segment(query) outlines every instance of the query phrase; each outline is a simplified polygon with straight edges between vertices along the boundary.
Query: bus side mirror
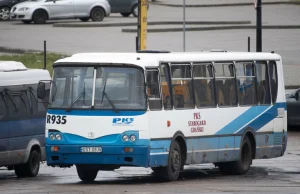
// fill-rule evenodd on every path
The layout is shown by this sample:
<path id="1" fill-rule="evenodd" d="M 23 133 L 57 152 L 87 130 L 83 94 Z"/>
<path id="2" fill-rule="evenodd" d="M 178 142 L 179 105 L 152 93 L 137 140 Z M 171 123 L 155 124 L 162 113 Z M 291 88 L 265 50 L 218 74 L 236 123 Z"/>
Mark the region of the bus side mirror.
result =
<path id="1" fill-rule="evenodd" d="M 40 99 L 44 99 L 45 97 L 46 90 L 45 89 L 45 83 L 43 82 L 39 82 L 37 89 L 37 97 Z"/>

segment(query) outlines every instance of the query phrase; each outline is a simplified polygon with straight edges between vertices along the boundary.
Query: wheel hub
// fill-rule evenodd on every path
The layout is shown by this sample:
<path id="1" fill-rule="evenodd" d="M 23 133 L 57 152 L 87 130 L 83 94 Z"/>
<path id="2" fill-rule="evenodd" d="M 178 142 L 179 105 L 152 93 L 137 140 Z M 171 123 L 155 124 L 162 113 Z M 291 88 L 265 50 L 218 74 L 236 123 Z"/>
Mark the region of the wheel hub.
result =
<path id="1" fill-rule="evenodd" d="M 177 171 L 180 167 L 180 156 L 178 151 L 177 150 L 173 150 L 172 153 L 172 160 L 171 165 L 172 163 L 172 168 L 173 172 Z"/>
<path id="2" fill-rule="evenodd" d="M 10 11 L 8 8 L 1 8 L 0 11 L 0 19 L 5 20 L 9 19 L 9 15 Z"/>
<path id="3" fill-rule="evenodd" d="M 96 13 L 95 11 L 95 16 L 96 18 L 100 18 L 101 16 L 100 12 L 98 10 Z"/>

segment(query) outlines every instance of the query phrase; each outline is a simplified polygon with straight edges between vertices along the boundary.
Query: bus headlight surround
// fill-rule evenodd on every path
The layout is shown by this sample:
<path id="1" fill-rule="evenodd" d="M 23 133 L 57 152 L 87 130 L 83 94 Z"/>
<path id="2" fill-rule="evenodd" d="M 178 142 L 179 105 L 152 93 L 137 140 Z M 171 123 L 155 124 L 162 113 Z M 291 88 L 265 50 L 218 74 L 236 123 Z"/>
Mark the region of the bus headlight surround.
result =
<path id="1" fill-rule="evenodd" d="M 50 140 L 54 140 L 55 138 L 55 136 L 52 132 L 49 136 Z"/>
<path id="2" fill-rule="evenodd" d="M 122 140 L 126 142 L 130 139 L 129 138 L 127 135 L 123 135 Z"/>
<path id="3" fill-rule="evenodd" d="M 131 135 L 130 138 L 130 140 L 133 142 L 137 140 L 135 139 L 137 139 L 135 135 Z"/>
<path id="4" fill-rule="evenodd" d="M 55 135 L 56 140 L 60 141 L 62 138 L 60 134 L 56 134 L 56 137 Z"/>

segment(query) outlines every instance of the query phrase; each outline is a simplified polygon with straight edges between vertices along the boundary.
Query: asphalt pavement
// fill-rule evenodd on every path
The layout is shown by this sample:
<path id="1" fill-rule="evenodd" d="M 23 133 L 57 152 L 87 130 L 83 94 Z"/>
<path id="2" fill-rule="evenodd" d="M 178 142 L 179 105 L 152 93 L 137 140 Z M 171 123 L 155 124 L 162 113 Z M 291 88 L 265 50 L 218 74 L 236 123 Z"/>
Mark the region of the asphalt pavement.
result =
<path id="1" fill-rule="evenodd" d="M 283 157 L 263 160 L 254 160 L 250 170 L 247 174 L 238 176 L 229 176 L 221 175 L 218 169 L 210 164 L 196 165 L 186 166 L 179 180 L 174 182 L 162 182 L 152 175 L 152 170 L 148 168 L 130 167 L 124 167 L 114 171 L 99 171 L 98 175 L 94 183 L 86 184 L 82 183 L 77 175 L 75 167 L 65 169 L 48 167 L 44 164 L 41 166 L 40 173 L 37 177 L 19 179 L 14 175 L 13 171 L 0 171 L 0 194 L 66 194 L 119 193 L 138 194 L 167 193 L 182 193 L 196 194 L 200 193 L 221 194 L 221 193 L 244 194 L 249 193 L 254 194 L 258 193 L 287 194 L 291 194 L 300 193 L 300 131 L 295 130 L 293 131 L 288 131 L 288 144 L 286 153 Z"/>

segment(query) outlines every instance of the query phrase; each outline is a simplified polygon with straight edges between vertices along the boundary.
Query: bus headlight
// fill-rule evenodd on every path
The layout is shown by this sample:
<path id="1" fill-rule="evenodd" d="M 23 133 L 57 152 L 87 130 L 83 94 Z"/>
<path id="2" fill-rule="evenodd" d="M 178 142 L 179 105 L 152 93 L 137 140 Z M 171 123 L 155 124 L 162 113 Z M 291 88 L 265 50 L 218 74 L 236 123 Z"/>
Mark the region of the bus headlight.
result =
<path id="1" fill-rule="evenodd" d="M 54 140 L 55 139 L 55 135 L 51 133 L 49 136 L 50 140 Z"/>
<path id="2" fill-rule="evenodd" d="M 56 134 L 55 138 L 56 136 L 56 140 L 59 140 L 59 142 L 62 138 L 60 134 Z"/>
<path id="3" fill-rule="evenodd" d="M 130 139 L 132 142 L 136 141 L 136 136 L 135 135 L 132 135 L 131 134 Z"/>
<path id="4" fill-rule="evenodd" d="M 122 136 L 123 141 L 127 142 L 129 139 L 127 135 L 123 135 L 123 138 Z"/>

